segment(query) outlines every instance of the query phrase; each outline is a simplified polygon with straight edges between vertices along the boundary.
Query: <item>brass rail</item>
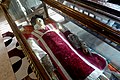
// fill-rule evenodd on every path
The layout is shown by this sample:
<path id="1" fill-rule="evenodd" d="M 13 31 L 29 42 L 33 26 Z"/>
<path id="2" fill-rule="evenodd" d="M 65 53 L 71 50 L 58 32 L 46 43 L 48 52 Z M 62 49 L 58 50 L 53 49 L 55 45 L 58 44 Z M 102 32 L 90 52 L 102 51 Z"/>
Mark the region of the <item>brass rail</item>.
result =
<path id="1" fill-rule="evenodd" d="M 86 15 L 72 9 L 66 6 L 61 3 L 54 0 L 43 0 L 43 1 L 52 7 L 57 9 L 61 11 L 74 19 L 78 21 L 83 25 L 89 28 L 103 36 L 109 39 L 114 42 L 119 44 L 120 42 L 120 32 L 113 29 L 105 24 L 102 23 L 90 17 L 89 17 Z"/>
<path id="2" fill-rule="evenodd" d="M 8 6 L 4 4 L 0 4 L 0 6 L 2 10 L 3 11 L 5 16 L 13 31 L 13 32 L 15 35 L 20 45 L 21 46 L 24 53 L 27 57 L 29 59 L 30 65 L 34 66 L 32 68 L 34 71 L 36 75 L 39 80 L 51 80 L 50 76 L 48 74 L 42 65 L 39 60 L 35 55 L 35 53 L 34 53 L 29 45 L 26 40 L 17 27 L 15 23 L 12 19 L 8 12 L 7 11 L 6 6 Z"/>

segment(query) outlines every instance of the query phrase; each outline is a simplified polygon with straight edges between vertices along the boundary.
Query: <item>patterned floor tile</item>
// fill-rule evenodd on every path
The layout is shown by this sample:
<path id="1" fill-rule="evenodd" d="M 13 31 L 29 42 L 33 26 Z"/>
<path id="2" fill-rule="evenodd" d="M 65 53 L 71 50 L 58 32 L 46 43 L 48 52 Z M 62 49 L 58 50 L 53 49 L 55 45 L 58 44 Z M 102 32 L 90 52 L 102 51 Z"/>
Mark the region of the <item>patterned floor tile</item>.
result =
<path id="1" fill-rule="evenodd" d="M 27 59 L 27 57 L 25 57 L 24 52 L 23 54 L 22 50 L 20 50 L 17 48 L 19 45 L 17 41 L 16 37 L 14 37 L 14 35 L 12 33 L 8 32 L 7 34 L 3 34 L 4 42 L 6 47 L 8 51 L 8 55 L 10 59 L 13 70 L 17 79 L 18 80 L 37 80 L 37 78 L 33 71 L 32 70 L 29 63 Z"/>

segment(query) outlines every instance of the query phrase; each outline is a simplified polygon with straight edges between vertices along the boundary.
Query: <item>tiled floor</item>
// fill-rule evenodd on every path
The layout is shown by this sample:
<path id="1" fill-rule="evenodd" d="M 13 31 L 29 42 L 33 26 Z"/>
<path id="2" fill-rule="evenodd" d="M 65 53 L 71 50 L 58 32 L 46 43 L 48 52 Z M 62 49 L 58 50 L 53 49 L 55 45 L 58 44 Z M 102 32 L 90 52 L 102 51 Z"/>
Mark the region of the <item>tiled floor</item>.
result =
<path id="1" fill-rule="evenodd" d="M 20 50 L 17 48 L 19 45 L 16 38 L 12 36 L 12 37 L 8 39 L 7 38 L 11 36 L 6 36 L 8 35 L 4 36 L 5 37 L 3 38 L 8 40 L 5 40 L 5 46 L 6 46 L 8 51 L 8 55 L 10 59 L 12 66 L 12 68 L 14 72 L 17 79 L 18 80 L 27 80 L 29 78 L 31 80 L 37 80 L 37 79 L 34 73 L 31 68 L 29 63 L 27 59 L 27 57 L 25 57 L 25 56 L 22 51 L 23 50 Z"/>
<path id="2" fill-rule="evenodd" d="M 37 79 L 34 73 L 30 67 L 30 65 L 27 59 L 21 50 L 19 50 L 15 47 L 19 46 L 19 43 L 18 45 L 16 37 L 11 36 L 13 37 L 11 37 L 6 35 L 6 37 L 5 35 L 3 39 L 2 37 L 2 33 L 3 34 L 9 31 L 9 32 L 13 32 L 12 31 L 7 21 L 6 21 L 4 16 L 3 13 L 0 12 L 0 36 L 1 34 L 0 39 L 0 52 L 1 50 L 0 55 L 0 80 L 17 80 L 15 79 L 20 80 L 37 80 Z M 3 42 L 5 42 L 5 46 L 4 44 Z M 6 45 L 6 49 L 5 47 Z"/>
<path id="3" fill-rule="evenodd" d="M 15 76 L 13 72 L 12 68 L 9 57 L 8 58 L 7 48 L 6 50 L 5 46 L 3 42 L 2 33 L 3 33 L 2 28 L 5 27 L 3 23 L 3 22 L 5 18 L 3 16 L 3 12 L 2 14 L 0 9 L 0 80 L 16 80 Z"/>

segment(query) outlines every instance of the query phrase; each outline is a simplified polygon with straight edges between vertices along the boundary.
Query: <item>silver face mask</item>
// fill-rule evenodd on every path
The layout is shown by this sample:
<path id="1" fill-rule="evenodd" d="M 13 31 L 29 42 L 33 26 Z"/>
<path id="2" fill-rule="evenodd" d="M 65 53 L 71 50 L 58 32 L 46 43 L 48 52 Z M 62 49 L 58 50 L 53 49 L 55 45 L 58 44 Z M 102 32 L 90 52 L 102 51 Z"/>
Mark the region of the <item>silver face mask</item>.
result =
<path id="1" fill-rule="evenodd" d="M 41 18 L 37 18 L 36 21 L 36 25 L 34 27 L 35 30 L 44 29 L 45 25 L 43 20 Z"/>
<path id="2" fill-rule="evenodd" d="M 37 24 L 35 24 L 34 27 L 35 30 L 38 30 L 42 28 Z"/>

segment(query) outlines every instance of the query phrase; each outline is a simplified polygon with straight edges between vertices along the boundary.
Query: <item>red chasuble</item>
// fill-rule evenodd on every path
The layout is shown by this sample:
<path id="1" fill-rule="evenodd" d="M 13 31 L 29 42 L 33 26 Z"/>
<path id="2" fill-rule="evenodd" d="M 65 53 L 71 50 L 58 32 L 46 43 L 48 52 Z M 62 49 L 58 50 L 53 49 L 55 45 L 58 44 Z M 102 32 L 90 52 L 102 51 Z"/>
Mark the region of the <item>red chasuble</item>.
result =
<path id="1" fill-rule="evenodd" d="M 52 24 L 48 24 L 45 29 L 36 30 L 35 29 L 29 37 L 26 35 L 24 35 L 28 37 L 27 38 L 31 37 L 37 40 L 35 41 L 38 41 L 39 45 L 43 50 L 47 52 L 53 62 L 53 63 L 57 69 L 57 70 L 60 74 L 62 76 L 63 80 L 85 80 L 83 79 L 88 80 L 90 79 L 94 80 L 98 78 L 102 73 L 103 75 L 104 70 L 106 66 L 106 61 L 100 56 L 96 54 L 92 54 L 92 56 L 88 55 L 85 55 L 82 51 L 74 49 L 64 36 L 54 27 L 56 26 Z"/>

